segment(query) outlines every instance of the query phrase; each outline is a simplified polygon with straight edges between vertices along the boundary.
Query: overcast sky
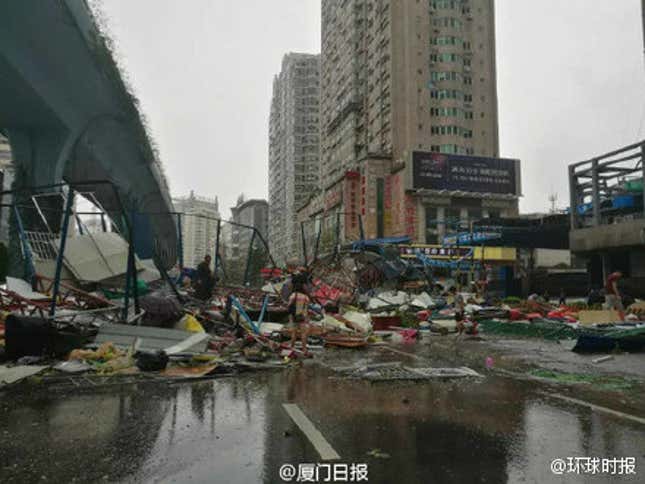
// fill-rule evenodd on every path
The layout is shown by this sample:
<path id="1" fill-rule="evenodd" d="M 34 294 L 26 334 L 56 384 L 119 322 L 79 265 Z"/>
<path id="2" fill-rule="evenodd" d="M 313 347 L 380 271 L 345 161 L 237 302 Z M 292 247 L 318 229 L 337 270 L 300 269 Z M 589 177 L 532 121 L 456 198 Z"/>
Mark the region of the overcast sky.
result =
<path id="1" fill-rule="evenodd" d="M 210 197 L 219 196 L 221 215 L 228 217 L 238 195 L 243 192 L 249 198 L 267 198 L 268 120 L 273 76 L 279 72 L 282 55 L 289 52 L 320 52 L 320 0 L 103 0 L 102 6 L 121 61 L 146 114 L 159 148 L 173 195 L 185 195 L 193 188 L 197 194 Z M 639 140 L 645 132 L 645 76 L 639 0 L 497 0 L 497 57 L 501 156 L 522 159 L 524 197 L 520 205 L 523 211 L 546 210 L 550 193 L 557 193 L 562 207 L 568 202 L 567 165 Z"/>

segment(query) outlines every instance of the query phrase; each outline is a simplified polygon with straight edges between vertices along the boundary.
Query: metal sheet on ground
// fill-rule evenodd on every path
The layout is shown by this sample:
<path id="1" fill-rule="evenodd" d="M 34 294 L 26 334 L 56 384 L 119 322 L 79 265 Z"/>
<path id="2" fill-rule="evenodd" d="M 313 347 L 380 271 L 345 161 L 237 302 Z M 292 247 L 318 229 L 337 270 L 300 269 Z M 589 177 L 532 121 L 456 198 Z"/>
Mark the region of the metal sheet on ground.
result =
<path id="1" fill-rule="evenodd" d="M 165 350 L 169 354 L 184 352 L 202 352 L 206 350 L 209 338 L 208 333 L 194 333 L 178 330 L 154 327 L 134 326 L 119 324 L 103 324 L 100 329 L 95 341 L 98 344 L 112 341 L 117 347 L 126 348 L 131 347 L 139 337 L 138 349 L 152 351 Z"/>
<path id="2" fill-rule="evenodd" d="M 15 383 L 23 379 L 37 374 L 50 367 L 49 366 L 29 365 L 22 365 L 10 367 L 3 365 L 0 368 L 0 385 L 5 384 L 10 384 Z"/>
<path id="3" fill-rule="evenodd" d="M 6 280 L 7 290 L 15 293 L 24 298 L 36 301 L 37 300 L 47 300 L 51 298 L 49 296 L 32 290 L 31 285 L 24 280 L 7 276 Z"/>

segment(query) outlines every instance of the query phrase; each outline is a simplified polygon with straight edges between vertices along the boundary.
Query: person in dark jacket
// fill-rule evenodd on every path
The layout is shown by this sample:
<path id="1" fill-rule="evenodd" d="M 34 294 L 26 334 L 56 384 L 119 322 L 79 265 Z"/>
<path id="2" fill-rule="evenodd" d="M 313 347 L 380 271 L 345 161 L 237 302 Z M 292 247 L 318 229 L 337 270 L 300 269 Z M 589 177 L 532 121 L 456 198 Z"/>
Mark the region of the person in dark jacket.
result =
<path id="1" fill-rule="evenodd" d="M 195 294 L 197 298 L 206 301 L 212 296 L 213 289 L 215 284 L 215 280 L 212 272 L 210 268 L 211 259 L 211 255 L 206 255 L 203 261 L 199 264 L 197 268 L 195 282 L 194 286 L 195 290 Z"/>

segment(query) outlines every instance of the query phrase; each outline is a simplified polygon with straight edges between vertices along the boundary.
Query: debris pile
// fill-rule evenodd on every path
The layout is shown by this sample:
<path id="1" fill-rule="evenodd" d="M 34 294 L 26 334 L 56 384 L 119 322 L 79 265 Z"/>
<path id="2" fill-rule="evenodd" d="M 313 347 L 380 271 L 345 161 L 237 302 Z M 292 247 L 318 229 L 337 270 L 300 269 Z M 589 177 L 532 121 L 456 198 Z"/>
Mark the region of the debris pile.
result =
<path id="1" fill-rule="evenodd" d="M 617 346 L 630 351 L 645 348 L 645 324 L 639 322 L 644 306 L 638 302 L 630 307 L 626 321 L 613 312 L 594 310 L 583 304 L 556 305 L 534 294 L 525 300 L 514 298 L 496 300 L 486 293 L 485 284 L 475 283 L 458 286 L 459 277 L 437 277 L 396 256 L 375 254 L 363 251 L 284 271 L 268 271 L 266 284 L 260 288 L 215 285 L 205 299 L 189 282 L 179 287 L 173 279 L 162 271 L 131 292 L 131 287 L 107 286 L 96 281 L 84 286 L 61 282 L 55 299 L 53 280 L 37 275 L 32 283 L 10 277 L 0 291 L 0 341 L 9 364 L 0 368 L 3 382 L 13 382 L 37 374 L 45 381 L 59 379 L 65 375 L 153 375 L 157 378 L 175 380 L 218 377 L 248 370 L 283 368 L 326 347 L 363 348 L 371 345 L 414 344 L 428 337 L 445 337 L 451 333 L 477 340 L 480 333 L 551 339 L 578 339 L 575 351 L 610 351 Z M 416 368 L 399 365 L 353 368 L 345 376 L 370 380 L 416 380 L 480 376 L 468 368 Z M 65 256 L 80 275 L 84 269 L 72 256 Z"/>

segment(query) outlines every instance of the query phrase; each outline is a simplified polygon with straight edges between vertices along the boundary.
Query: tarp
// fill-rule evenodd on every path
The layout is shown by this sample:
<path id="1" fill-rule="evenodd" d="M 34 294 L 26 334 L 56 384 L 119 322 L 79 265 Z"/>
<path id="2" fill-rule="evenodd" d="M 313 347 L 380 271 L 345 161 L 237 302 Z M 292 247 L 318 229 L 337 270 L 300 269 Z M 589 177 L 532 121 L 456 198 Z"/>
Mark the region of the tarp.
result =
<path id="1" fill-rule="evenodd" d="M 373 310 L 386 307 L 395 306 L 400 306 L 408 303 L 409 299 L 409 295 L 405 292 L 401 291 L 395 292 L 384 292 L 377 295 L 369 299 L 367 310 Z"/>
<path id="2" fill-rule="evenodd" d="M 541 320 L 535 320 L 530 323 L 526 322 L 504 322 L 496 320 L 485 320 L 479 322 L 480 328 L 484 333 L 508 335 L 531 338 L 543 338 L 549 340 L 574 339 L 578 337 L 580 332 L 577 328 L 572 325 L 555 321 Z"/>
<path id="3" fill-rule="evenodd" d="M 423 292 L 415 297 L 410 304 L 413 307 L 422 309 L 433 308 L 437 306 L 437 304 L 431 297 L 427 292 Z"/>

